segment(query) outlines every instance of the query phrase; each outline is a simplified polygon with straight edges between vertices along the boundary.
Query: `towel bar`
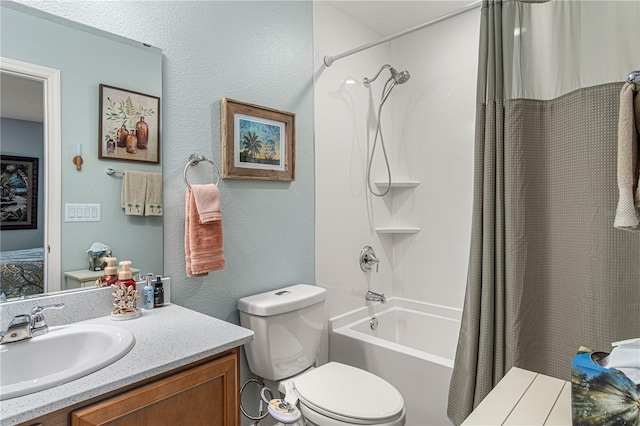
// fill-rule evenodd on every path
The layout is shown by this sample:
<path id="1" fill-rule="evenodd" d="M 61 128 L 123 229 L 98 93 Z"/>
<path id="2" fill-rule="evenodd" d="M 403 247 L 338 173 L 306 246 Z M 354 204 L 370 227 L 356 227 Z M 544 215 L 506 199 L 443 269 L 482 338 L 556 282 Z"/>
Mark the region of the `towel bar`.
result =
<path id="1" fill-rule="evenodd" d="M 125 175 L 125 171 L 118 170 L 111 168 L 107 168 L 105 171 L 106 174 L 112 176 L 110 175 L 119 174 Z"/>
<path id="2" fill-rule="evenodd" d="M 188 183 L 187 176 L 187 172 L 190 166 L 194 166 L 198 165 L 202 161 L 210 163 L 215 169 L 217 173 L 217 179 L 215 184 L 218 185 L 220 178 L 220 171 L 217 165 L 211 160 L 201 155 L 191 154 L 189 160 L 186 165 L 184 171 L 184 180 L 187 187 L 190 188 L 190 184 Z"/>

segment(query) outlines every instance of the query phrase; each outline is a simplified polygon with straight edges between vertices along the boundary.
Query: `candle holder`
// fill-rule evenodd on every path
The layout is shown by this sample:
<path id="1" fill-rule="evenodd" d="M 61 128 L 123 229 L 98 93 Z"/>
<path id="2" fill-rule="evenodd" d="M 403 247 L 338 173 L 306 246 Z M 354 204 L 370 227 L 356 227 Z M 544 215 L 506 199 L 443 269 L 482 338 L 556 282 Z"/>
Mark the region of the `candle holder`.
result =
<path id="1" fill-rule="evenodd" d="M 80 171 L 83 163 L 83 159 L 82 156 L 78 155 L 77 155 L 73 157 L 73 163 L 76 167 L 76 170 Z"/>
<path id="2" fill-rule="evenodd" d="M 82 145 L 78 143 L 73 145 L 72 146 L 73 151 L 74 149 L 75 155 L 72 161 L 75 166 L 77 171 L 80 171 L 83 163 L 82 152 Z"/>
<path id="3" fill-rule="evenodd" d="M 124 284 L 112 284 L 111 287 L 113 291 L 112 295 L 114 299 L 113 304 L 114 309 L 111 314 L 111 320 L 126 320 L 136 318 L 142 315 L 141 311 L 137 309 L 138 292 L 134 286 L 128 286 Z"/>

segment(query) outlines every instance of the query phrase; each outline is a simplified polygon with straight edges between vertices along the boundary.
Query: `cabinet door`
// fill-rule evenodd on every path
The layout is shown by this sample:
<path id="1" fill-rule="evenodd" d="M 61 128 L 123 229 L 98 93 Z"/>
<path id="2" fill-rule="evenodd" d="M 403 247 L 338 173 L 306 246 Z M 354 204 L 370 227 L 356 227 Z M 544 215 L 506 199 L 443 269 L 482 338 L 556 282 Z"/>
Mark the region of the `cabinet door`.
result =
<path id="1" fill-rule="evenodd" d="M 228 426 L 239 425 L 239 414 L 237 376 L 238 367 L 237 355 L 234 353 L 187 370 L 75 411 L 71 415 L 73 426 L 116 425 L 126 426 L 197 425 Z"/>

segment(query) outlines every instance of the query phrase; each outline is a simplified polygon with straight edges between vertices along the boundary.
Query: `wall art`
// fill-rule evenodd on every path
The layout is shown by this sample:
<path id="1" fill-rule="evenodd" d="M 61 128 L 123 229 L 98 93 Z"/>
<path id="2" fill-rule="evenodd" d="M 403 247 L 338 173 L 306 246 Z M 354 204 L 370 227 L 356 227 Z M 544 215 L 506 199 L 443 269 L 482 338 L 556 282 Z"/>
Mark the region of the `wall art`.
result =
<path id="1" fill-rule="evenodd" d="M 100 83 L 99 118 L 99 138 L 98 155 L 99 159 L 127 160 L 154 163 L 160 163 L 160 98 L 158 97 L 106 85 Z"/>
<path id="2" fill-rule="evenodd" d="M 295 181 L 295 114 L 249 103 L 223 98 L 221 102 L 222 154 L 223 178 L 287 181 Z"/>
<path id="3" fill-rule="evenodd" d="M 37 229 L 38 178 L 38 169 L 39 159 L 35 157 L 0 155 L 0 180 L 2 188 L 0 211 L 0 226 L 2 230 L 23 229 Z"/>

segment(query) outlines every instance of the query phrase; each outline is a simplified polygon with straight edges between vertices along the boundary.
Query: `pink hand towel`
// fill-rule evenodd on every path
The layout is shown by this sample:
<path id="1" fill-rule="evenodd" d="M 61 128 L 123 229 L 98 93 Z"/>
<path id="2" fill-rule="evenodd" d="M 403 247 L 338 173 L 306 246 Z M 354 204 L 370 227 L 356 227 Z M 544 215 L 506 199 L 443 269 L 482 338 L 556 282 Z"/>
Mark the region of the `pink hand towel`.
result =
<path id="1" fill-rule="evenodd" d="M 192 185 L 187 189 L 186 198 L 185 225 L 185 249 L 186 271 L 188 277 L 207 275 L 211 271 L 222 269 L 225 267 L 225 261 L 223 247 L 222 223 L 220 219 L 201 224 L 194 192 L 198 192 L 199 188 L 195 191 L 192 191 L 200 185 Z"/>
<path id="2" fill-rule="evenodd" d="M 205 185 L 191 185 L 192 190 L 196 205 L 199 221 L 202 224 L 221 220 L 220 197 L 220 193 L 218 187 L 214 184 L 207 184 Z"/>

